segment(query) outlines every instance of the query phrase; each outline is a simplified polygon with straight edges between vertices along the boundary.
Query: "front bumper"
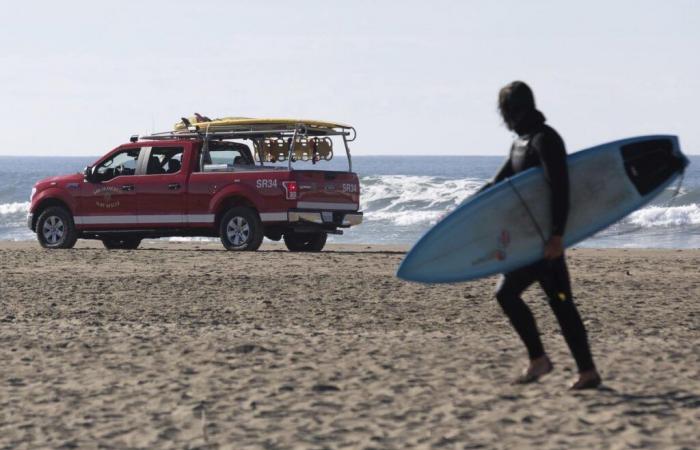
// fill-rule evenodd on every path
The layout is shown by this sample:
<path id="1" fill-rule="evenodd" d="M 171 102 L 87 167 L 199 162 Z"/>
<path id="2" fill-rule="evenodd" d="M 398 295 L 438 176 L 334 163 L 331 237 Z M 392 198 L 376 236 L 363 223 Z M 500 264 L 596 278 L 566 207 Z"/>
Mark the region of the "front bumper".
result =
<path id="1" fill-rule="evenodd" d="M 304 211 L 290 210 L 288 213 L 288 221 L 294 223 L 312 223 L 322 225 L 332 225 L 340 227 L 348 227 L 361 224 L 363 219 L 363 212 L 349 212 L 327 211 Z"/>
<path id="2" fill-rule="evenodd" d="M 27 225 L 30 230 L 34 231 L 33 222 L 33 213 L 29 212 L 27 215 Z"/>

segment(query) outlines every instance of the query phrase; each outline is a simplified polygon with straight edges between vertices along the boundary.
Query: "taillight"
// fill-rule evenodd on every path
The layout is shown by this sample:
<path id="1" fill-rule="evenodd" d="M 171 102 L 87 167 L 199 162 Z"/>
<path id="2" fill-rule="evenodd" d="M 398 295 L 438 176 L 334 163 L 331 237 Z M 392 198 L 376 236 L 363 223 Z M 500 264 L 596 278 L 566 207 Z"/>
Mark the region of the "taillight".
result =
<path id="1" fill-rule="evenodd" d="M 282 183 L 285 190 L 286 198 L 288 200 L 296 200 L 297 198 L 298 186 L 296 181 L 285 181 Z"/>

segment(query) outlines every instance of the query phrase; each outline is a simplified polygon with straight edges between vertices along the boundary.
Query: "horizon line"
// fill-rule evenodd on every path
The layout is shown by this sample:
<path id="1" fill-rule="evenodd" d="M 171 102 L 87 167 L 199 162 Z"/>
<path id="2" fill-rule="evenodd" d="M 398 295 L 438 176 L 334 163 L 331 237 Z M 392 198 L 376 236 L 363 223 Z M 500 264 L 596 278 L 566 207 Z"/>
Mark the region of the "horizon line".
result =
<path id="1" fill-rule="evenodd" d="M 465 157 L 469 156 L 478 157 L 502 157 L 507 156 L 507 152 L 501 154 L 430 154 L 432 155 L 421 154 L 355 154 L 350 156 L 355 157 L 423 157 L 427 158 L 442 157 Z M 53 158 L 57 157 L 74 158 L 99 158 L 104 155 L 42 155 L 28 155 L 6 154 L 0 154 L 0 158 L 5 157 L 28 158 Z M 700 156 L 700 153 L 693 153 L 683 152 L 687 156 Z M 576 153 L 574 152 L 566 154 L 569 155 Z"/>

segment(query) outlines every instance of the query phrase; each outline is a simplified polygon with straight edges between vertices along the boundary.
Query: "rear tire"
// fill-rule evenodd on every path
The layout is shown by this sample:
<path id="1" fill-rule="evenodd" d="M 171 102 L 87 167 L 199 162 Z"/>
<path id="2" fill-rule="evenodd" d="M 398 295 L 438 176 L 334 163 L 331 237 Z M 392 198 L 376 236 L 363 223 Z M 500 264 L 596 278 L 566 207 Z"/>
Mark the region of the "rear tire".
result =
<path id="1" fill-rule="evenodd" d="M 297 252 L 319 252 L 324 248 L 327 238 L 327 233 L 322 232 L 316 233 L 301 233 L 289 232 L 284 234 L 284 240 L 285 244 L 290 251 Z"/>
<path id="2" fill-rule="evenodd" d="M 133 250 L 138 248 L 143 238 L 135 237 L 131 237 L 127 236 L 125 237 L 115 237 L 103 238 L 102 242 L 105 248 L 111 250 Z"/>
<path id="3" fill-rule="evenodd" d="M 74 247 L 78 238 L 78 234 L 71 214 L 66 208 L 59 206 L 46 208 L 39 216 L 36 226 L 36 232 L 38 240 L 41 246 L 48 249 L 68 249 Z"/>
<path id="4" fill-rule="evenodd" d="M 219 228 L 219 233 L 222 243 L 227 250 L 238 251 L 256 251 L 262 243 L 263 237 L 263 225 L 256 211 L 247 207 L 234 207 L 224 214 L 221 220 Z"/>

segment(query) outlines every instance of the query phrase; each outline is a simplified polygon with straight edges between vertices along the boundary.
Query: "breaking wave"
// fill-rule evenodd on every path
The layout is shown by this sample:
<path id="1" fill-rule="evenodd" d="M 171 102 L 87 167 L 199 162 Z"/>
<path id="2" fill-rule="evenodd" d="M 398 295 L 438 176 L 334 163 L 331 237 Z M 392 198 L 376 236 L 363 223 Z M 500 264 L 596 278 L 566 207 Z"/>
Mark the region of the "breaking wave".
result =
<path id="1" fill-rule="evenodd" d="M 10 203 L 4 203 L 0 204 L 0 240 L 25 240 L 32 239 L 33 235 L 26 225 L 26 215 L 29 208 L 29 202 L 12 202 Z"/>
<path id="2" fill-rule="evenodd" d="M 434 223 L 447 212 L 453 209 L 484 184 L 484 180 L 472 179 L 445 179 L 437 177 L 389 175 L 391 176 L 370 176 L 361 178 L 361 206 L 367 220 L 382 221 L 392 223 L 399 226 L 426 225 Z"/>
<path id="3" fill-rule="evenodd" d="M 625 221 L 630 223 L 644 228 L 663 227 L 690 227 L 700 225 L 700 204 L 695 203 L 693 204 L 670 207 L 655 206 L 647 207 L 631 214 Z"/>
<path id="4" fill-rule="evenodd" d="M 485 180 L 471 179 L 444 179 L 436 177 L 408 176 L 385 176 L 381 177 L 362 177 L 361 199 L 366 221 L 386 222 L 398 226 L 423 225 L 431 225 L 453 209 L 485 183 Z M 621 224 L 644 228 L 671 227 L 690 227 L 700 225 L 700 203 L 692 203 L 676 206 L 648 206 L 633 213 L 621 221 Z M 692 198 L 698 201 L 698 192 L 683 189 L 672 203 L 684 202 Z M 656 203 L 664 203 L 672 198 L 675 188 L 669 188 L 666 193 L 662 194 Z"/>
<path id="5" fill-rule="evenodd" d="M 0 226 L 11 226 L 26 223 L 26 215 L 28 211 L 30 203 L 28 202 L 14 202 L 8 203 L 0 204 Z"/>
<path id="6" fill-rule="evenodd" d="M 12 203 L 0 204 L 0 216 L 4 216 L 9 215 L 20 213 L 26 214 L 28 210 L 30 203 L 28 202 L 14 202 Z"/>

